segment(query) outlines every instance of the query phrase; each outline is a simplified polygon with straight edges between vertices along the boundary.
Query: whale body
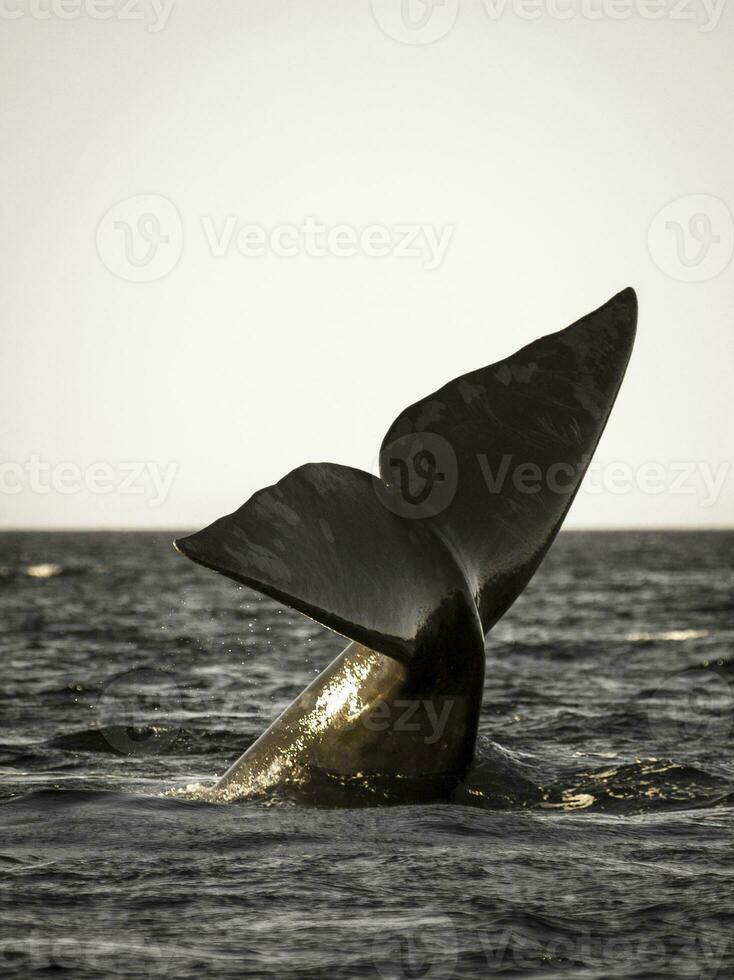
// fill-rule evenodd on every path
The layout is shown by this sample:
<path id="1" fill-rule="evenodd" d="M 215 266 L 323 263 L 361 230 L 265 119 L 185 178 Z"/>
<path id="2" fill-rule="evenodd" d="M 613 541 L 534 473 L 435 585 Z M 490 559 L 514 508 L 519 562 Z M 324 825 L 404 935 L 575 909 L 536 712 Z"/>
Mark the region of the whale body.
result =
<path id="1" fill-rule="evenodd" d="M 176 540 L 175 547 L 189 558 L 297 610 L 350 640 L 349 645 L 230 767 L 211 792 L 214 799 L 234 800 L 290 786 L 310 787 L 316 795 L 344 790 L 372 801 L 451 799 L 473 760 L 484 683 L 485 637 L 530 580 L 556 535 L 577 492 L 617 396 L 633 346 L 637 316 L 636 294 L 630 287 L 567 328 L 536 340 L 503 360 L 461 376 L 403 411 L 388 429 L 380 451 L 380 477 L 333 463 L 311 463 L 297 468 L 275 484 L 254 494 L 242 507 L 192 535 Z"/>

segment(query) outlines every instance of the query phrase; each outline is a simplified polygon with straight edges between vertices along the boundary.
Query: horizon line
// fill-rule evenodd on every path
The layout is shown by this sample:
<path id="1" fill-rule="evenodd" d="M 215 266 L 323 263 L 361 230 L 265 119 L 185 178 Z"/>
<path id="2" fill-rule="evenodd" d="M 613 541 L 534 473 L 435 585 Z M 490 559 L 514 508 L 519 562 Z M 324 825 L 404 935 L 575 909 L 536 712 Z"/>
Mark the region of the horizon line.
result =
<path id="1" fill-rule="evenodd" d="M 164 525 L 160 526 L 131 525 L 125 526 L 111 525 L 59 526 L 52 525 L 34 526 L 0 526 L 0 534 L 9 533 L 25 534 L 36 533 L 169 533 L 173 534 L 194 533 L 199 530 L 199 526 Z M 586 525 L 562 527 L 558 533 L 604 533 L 627 532 L 717 532 L 734 531 L 734 523 L 717 525 L 688 525 L 682 524 L 670 525 Z"/>

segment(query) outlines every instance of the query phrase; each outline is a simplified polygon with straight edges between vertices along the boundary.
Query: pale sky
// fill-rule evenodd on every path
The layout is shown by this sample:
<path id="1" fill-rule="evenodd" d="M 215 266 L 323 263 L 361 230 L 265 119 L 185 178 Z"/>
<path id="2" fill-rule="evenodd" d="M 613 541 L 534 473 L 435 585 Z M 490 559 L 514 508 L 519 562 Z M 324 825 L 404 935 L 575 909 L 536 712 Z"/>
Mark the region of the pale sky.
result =
<path id="1" fill-rule="evenodd" d="M 91 0 L 0 0 L 0 40 L 4 77 L 0 98 L 1 255 L 2 303 L 0 527 L 198 527 L 233 509 L 302 462 L 328 460 L 374 470 L 381 437 L 402 408 L 459 374 L 498 360 L 538 336 L 562 328 L 630 284 L 639 292 L 638 345 L 596 459 L 599 466 L 574 503 L 566 527 L 727 526 L 734 524 L 731 391 L 734 348 L 734 125 L 733 11 L 712 0 L 655 6 L 648 0 L 557 0 L 523 6 L 519 0 L 447 0 L 437 7 L 402 0 L 156 0 L 95 5 Z"/>

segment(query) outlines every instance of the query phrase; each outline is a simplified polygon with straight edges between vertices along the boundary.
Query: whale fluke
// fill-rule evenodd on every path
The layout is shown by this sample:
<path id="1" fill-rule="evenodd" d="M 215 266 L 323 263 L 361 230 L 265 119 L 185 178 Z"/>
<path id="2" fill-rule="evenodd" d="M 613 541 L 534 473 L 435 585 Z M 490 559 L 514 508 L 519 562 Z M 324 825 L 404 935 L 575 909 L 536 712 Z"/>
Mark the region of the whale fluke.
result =
<path id="1" fill-rule="evenodd" d="M 229 800 L 293 786 L 310 787 L 320 799 L 324 785 L 376 802 L 455 798 L 474 753 L 483 691 L 485 634 L 527 584 L 561 525 L 608 418 L 624 374 L 635 334 L 636 298 L 630 288 L 567 329 L 535 341 L 512 356 L 453 381 L 400 414 L 387 433 L 380 452 L 380 477 L 332 463 L 306 464 L 255 495 L 238 510 L 175 544 L 188 557 L 297 609 L 353 641 L 231 766 L 211 791 L 213 799 Z"/>
<path id="2" fill-rule="evenodd" d="M 574 498 L 606 424 L 625 373 L 636 333 L 637 302 L 634 290 L 628 287 L 600 308 L 565 329 L 536 340 L 502 361 L 462 376 L 402 412 L 388 430 L 380 452 L 380 473 L 389 483 L 402 456 L 410 457 L 424 432 L 443 441 L 456 456 L 456 494 L 431 520 L 431 526 L 445 541 L 461 563 L 486 634 L 528 583 L 557 533 Z"/>
<path id="3" fill-rule="evenodd" d="M 375 479 L 364 471 L 330 463 L 301 465 L 273 486 L 257 492 L 243 507 L 194 535 L 175 542 L 177 548 L 188 557 L 276 599 L 349 638 L 401 660 L 412 660 L 421 624 L 445 597 L 466 592 L 466 584 L 450 554 L 428 525 L 401 519 L 386 508 L 374 488 Z"/>
<path id="4" fill-rule="evenodd" d="M 605 426 L 625 372 L 635 336 L 637 303 L 630 287 L 568 328 L 538 339 L 507 358 L 458 378 L 403 411 L 391 426 L 380 450 L 380 479 L 354 468 L 331 463 L 311 463 L 298 467 L 274 485 L 257 492 L 238 510 L 174 544 L 187 557 L 288 605 L 350 639 L 409 664 L 440 634 L 487 632 L 525 587 L 558 532 Z"/>

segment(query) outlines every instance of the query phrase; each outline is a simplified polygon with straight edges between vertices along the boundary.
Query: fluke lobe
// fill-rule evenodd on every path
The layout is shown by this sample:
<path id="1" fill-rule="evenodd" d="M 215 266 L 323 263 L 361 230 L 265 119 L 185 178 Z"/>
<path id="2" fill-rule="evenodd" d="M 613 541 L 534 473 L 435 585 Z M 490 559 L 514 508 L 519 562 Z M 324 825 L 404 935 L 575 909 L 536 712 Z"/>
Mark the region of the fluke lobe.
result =
<path id="1" fill-rule="evenodd" d="M 295 786 L 311 788 L 315 795 L 345 789 L 375 801 L 450 798 L 473 758 L 483 688 L 485 636 L 529 582 L 561 526 L 605 426 L 625 372 L 635 337 L 638 302 L 630 287 L 566 329 L 541 338 L 501 361 L 461 376 L 403 411 L 389 428 L 379 454 L 380 477 L 330 462 L 301 465 L 275 484 L 256 493 L 236 511 L 174 544 L 183 555 L 297 610 L 351 640 L 350 644 L 235 762 L 211 791 L 214 798 L 229 800 Z"/>

